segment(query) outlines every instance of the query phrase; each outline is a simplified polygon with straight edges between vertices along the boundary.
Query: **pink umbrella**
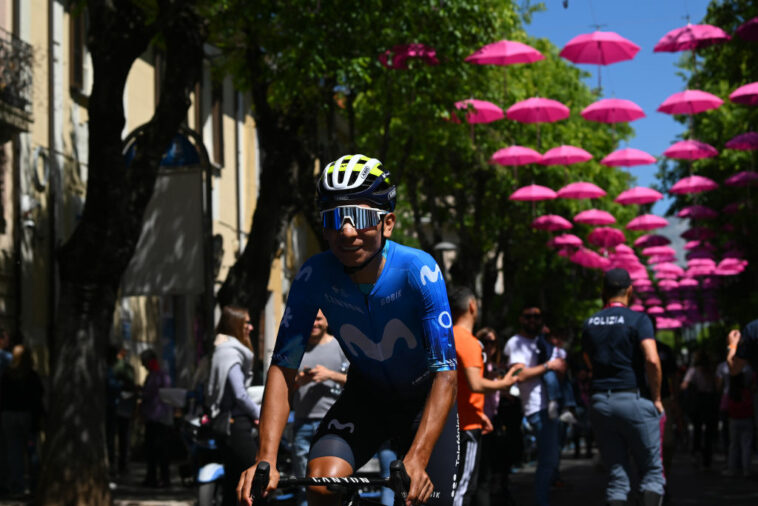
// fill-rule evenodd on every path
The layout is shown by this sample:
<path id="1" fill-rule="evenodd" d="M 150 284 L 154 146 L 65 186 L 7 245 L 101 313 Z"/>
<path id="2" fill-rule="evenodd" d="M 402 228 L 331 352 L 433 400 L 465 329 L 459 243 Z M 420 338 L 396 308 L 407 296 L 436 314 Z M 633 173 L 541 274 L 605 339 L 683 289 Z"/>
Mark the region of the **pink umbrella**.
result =
<path id="1" fill-rule="evenodd" d="M 672 318 L 656 317 L 656 328 L 662 330 L 671 330 L 679 328 L 683 326 L 682 322 Z"/>
<path id="2" fill-rule="evenodd" d="M 656 279 L 661 280 L 673 280 L 678 279 L 679 275 L 673 272 L 669 271 L 659 271 L 655 273 L 655 275 Z"/>
<path id="3" fill-rule="evenodd" d="M 647 309 L 647 313 L 653 315 L 663 314 L 665 313 L 664 309 L 660 306 L 655 305 L 657 306 L 652 306 Z"/>
<path id="4" fill-rule="evenodd" d="M 579 63 L 605 65 L 632 59 L 641 48 L 637 45 L 614 32 L 595 31 L 595 32 L 578 35 L 572 39 L 564 46 L 559 55 L 574 63 Z"/>
<path id="5" fill-rule="evenodd" d="M 568 220 L 558 215 L 546 215 L 536 218 L 532 223 L 532 227 L 538 229 L 549 231 L 566 230 L 570 229 L 574 226 Z"/>
<path id="6" fill-rule="evenodd" d="M 709 276 L 713 274 L 715 267 L 708 267 L 705 266 L 701 267 L 693 267 L 689 268 L 686 272 L 686 277 L 698 277 Z"/>
<path id="7" fill-rule="evenodd" d="M 630 310 L 640 312 L 644 312 L 645 309 L 644 306 L 638 303 L 636 304 L 634 304 L 629 307 Z"/>
<path id="8" fill-rule="evenodd" d="M 660 288 L 667 291 L 678 289 L 678 283 L 673 280 L 667 279 L 665 280 L 661 280 L 658 284 L 659 288 Z"/>
<path id="9" fill-rule="evenodd" d="M 683 310 L 683 306 L 680 302 L 672 301 L 666 305 L 665 310 L 671 312 L 681 311 Z"/>
<path id="10" fill-rule="evenodd" d="M 646 256 L 661 255 L 675 255 L 676 251 L 669 246 L 650 246 L 642 249 L 642 254 Z"/>
<path id="11" fill-rule="evenodd" d="M 758 40 L 758 16 L 745 22 L 738 27 L 735 33 L 740 36 L 743 40 L 750 41 L 754 41 Z"/>
<path id="12" fill-rule="evenodd" d="M 656 162 L 655 157 L 643 151 L 632 148 L 626 148 L 617 150 L 603 158 L 601 161 L 602 164 L 608 166 L 621 166 L 628 167 L 640 165 L 648 165 Z"/>
<path id="13" fill-rule="evenodd" d="M 696 288 L 699 286 L 699 282 L 696 280 L 692 278 L 684 278 L 680 280 L 679 285 L 680 288 L 684 288 L 691 289 Z"/>
<path id="14" fill-rule="evenodd" d="M 697 249 L 689 251 L 685 256 L 689 260 L 687 261 L 694 260 L 707 259 L 711 260 L 715 258 L 715 255 L 710 251 L 703 249 Z"/>
<path id="15" fill-rule="evenodd" d="M 754 171 L 741 171 L 731 176 L 724 181 L 724 184 L 730 186 L 745 186 L 753 183 L 758 180 L 758 173 Z"/>
<path id="16" fill-rule="evenodd" d="M 680 234 L 682 238 L 689 240 L 708 240 L 713 238 L 716 234 L 714 230 L 708 228 L 702 227 L 693 227 Z"/>
<path id="17" fill-rule="evenodd" d="M 506 112 L 506 118 L 524 123 L 531 123 L 554 122 L 567 118 L 570 114 L 569 108 L 555 100 L 537 97 L 533 97 L 519 102 L 511 106 Z"/>
<path id="18" fill-rule="evenodd" d="M 627 224 L 626 228 L 630 230 L 651 230 L 668 226 L 668 221 L 661 217 L 651 214 L 647 214 L 636 217 Z"/>
<path id="19" fill-rule="evenodd" d="M 716 249 L 712 244 L 697 240 L 693 240 L 686 243 L 684 247 L 685 250 L 689 250 L 702 249 L 708 251 L 712 251 Z"/>
<path id="20" fill-rule="evenodd" d="M 736 136 L 730 140 L 724 146 L 729 149 L 742 150 L 754 150 L 758 149 L 758 132 L 747 132 Z"/>
<path id="21" fill-rule="evenodd" d="M 662 304 L 662 300 L 655 296 L 651 296 L 653 297 L 649 297 L 645 300 L 645 304 L 649 306 L 661 305 Z"/>
<path id="22" fill-rule="evenodd" d="M 635 187 L 621 193 L 614 201 L 620 204 L 626 205 L 633 204 L 645 204 L 655 202 L 663 198 L 662 194 L 650 188 L 642 187 Z"/>
<path id="23" fill-rule="evenodd" d="M 685 90 L 685 91 L 672 94 L 658 107 L 657 111 L 669 114 L 684 114 L 691 115 L 718 108 L 724 101 L 713 94 L 699 90 Z"/>
<path id="24" fill-rule="evenodd" d="M 418 58 L 428 65 L 437 65 L 439 62 L 436 56 L 436 51 L 431 47 L 418 43 L 397 45 L 379 55 L 379 59 L 383 66 L 394 69 L 408 69 L 407 60 L 411 58 Z"/>
<path id="25" fill-rule="evenodd" d="M 650 246 L 657 246 L 670 244 L 671 241 L 666 237 L 661 235 L 649 234 L 645 234 L 634 241 L 634 246 L 644 248 Z"/>
<path id="26" fill-rule="evenodd" d="M 540 163 L 547 166 L 554 165 L 568 165 L 587 161 L 592 159 L 592 155 L 586 151 L 578 147 L 567 145 L 562 145 L 549 150 L 544 154 Z"/>
<path id="27" fill-rule="evenodd" d="M 614 228 L 604 227 L 597 227 L 588 236 L 587 241 L 599 247 L 603 247 L 607 248 L 614 247 L 625 242 L 626 239 L 624 233 L 620 230 Z"/>
<path id="28" fill-rule="evenodd" d="M 466 110 L 466 121 L 471 124 L 478 123 L 489 123 L 503 118 L 504 116 L 502 109 L 493 103 L 486 101 L 474 99 L 468 99 L 454 103 L 457 110 Z M 459 122 L 457 115 L 453 115 L 452 122 Z"/>
<path id="29" fill-rule="evenodd" d="M 599 198 L 605 196 L 606 192 L 592 183 L 586 182 L 576 182 L 567 185 L 564 187 L 558 190 L 557 195 L 559 198 L 580 199 L 588 199 Z"/>
<path id="30" fill-rule="evenodd" d="M 489 161 L 491 163 L 495 163 L 500 165 L 513 166 L 523 165 L 540 162 L 542 158 L 542 155 L 536 151 L 530 148 L 521 146 L 512 146 L 498 150 L 493 154 Z"/>
<path id="31" fill-rule="evenodd" d="M 677 213 L 677 216 L 681 218 L 700 219 L 713 219 L 718 216 L 718 212 L 708 207 L 701 205 L 693 205 L 684 208 Z"/>
<path id="32" fill-rule="evenodd" d="M 591 121 L 606 123 L 629 122 L 645 117 L 644 111 L 635 103 L 629 100 L 611 98 L 613 99 L 602 99 L 591 104 L 582 110 L 581 114 L 584 119 Z"/>
<path id="33" fill-rule="evenodd" d="M 557 198 L 557 193 L 547 187 L 534 184 L 517 189 L 514 193 L 510 195 L 509 199 L 519 201 L 530 201 L 551 200 Z"/>
<path id="34" fill-rule="evenodd" d="M 652 281 L 645 279 L 638 279 L 640 280 L 636 280 L 633 282 L 633 286 L 637 287 L 644 286 L 650 286 L 652 285 Z"/>
<path id="35" fill-rule="evenodd" d="M 565 246 L 580 247 L 583 243 L 581 239 L 575 235 L 571 234 L 563 234 L 554 238 L 553 243 L 557 246 Z"/>
<path id="36" fill-rule="evenodd" d="M 649 257 L 647 263 L 651 265 L 662 263 L 667 263 L 676 261 L 676 257 L 673 255 L 654 255 Z"/>
<path id="37" fill-rule="evenodd" d="M 674 144 L 664 151 L 663 155 L 669 158 L 679 159 L 694 160 L 705 158 L 714 157 L 718 155 L 718 151 L 711 145 L 695 140 L 684 140 Z"/>
<path id="38" fill-rule="evenodd" d="M 758 81 L 740 87 L 730 94 L 729 98 L 732 102 L 751 106 L 758 105 Z"/>
<path id="39" fill-rule="evenodd" d="M 615 247 L 615 252 L 618 254 L 622 254 L 635 255 L 635 254 L 634 250 L 630 247 L 624 244 L 620 244 Z"/>
<path id="40" fill-rule="evenodd" d="M 596 209 L 591 209 L 580 212 L 572 219 L 577 223 L 592 225 L 606 225 L 615 223 L 616 219 L 608 212 Z"/>
<path id="41" fill-rule="evenodd" d="M 710 25 L 689 25 L 672 30 L 662 37 L 654 47 L 654 52 L 676 52 L 686 50 L 694 50 L 730 40 L 731 37 L 718 27 Z"/>
<path id="42" fill-rule="evenodd" d="M 665 262 L 654 265 L 653 269 L 657 272 L 670 272 L 679 275 L 683 275 L 684 271 L 681 267 L 673 263 Z"/>
<path id="43" fill-rule="evenodd" d="M 671 188 L 669 192 L 673 194 L 681 194 L 698 193 L 712 190 L 718 187 L 717 183 L 710 179 L 705 177 L 695 175 L 683 178 L 676 182 Z"/>
<path id="44" fill-rule="evenodd" d="M 485 45 L 469 56 L 464 60 L 469 63 L 484 65 L 486 64 L 495 65 L 507 65 L 523 63 L 532 63 L 544 59 L 544 55 L 529 45 L 520 42 L 508 40 L 502 40 Z"/>

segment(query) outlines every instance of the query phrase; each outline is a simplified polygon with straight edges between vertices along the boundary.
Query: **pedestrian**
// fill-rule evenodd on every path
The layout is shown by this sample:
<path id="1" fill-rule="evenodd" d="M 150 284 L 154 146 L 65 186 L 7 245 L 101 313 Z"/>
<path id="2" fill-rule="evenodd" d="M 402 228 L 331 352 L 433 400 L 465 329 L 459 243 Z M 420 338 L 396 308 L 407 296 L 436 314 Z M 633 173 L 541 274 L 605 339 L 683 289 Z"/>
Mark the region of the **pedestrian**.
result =
<path id="1" fill-rule="evenodd" d="M 537 339 L 542 330 L 542 311 L 536 304 L 528 304 L 523 307 L 519 318 L 521 329 L 519 333 L 511 337 L 506 344 L 504 352 L 508 357 L 509 366 L 519 365 L 513 374 L 517 376 L 519 395 L 527 420 L 535 432 L 537 444 L 537 467 L 535 479 L 535 495 L 538 506 L 549 505 L 549 491 L 557 475 L 560 449 L 559 442 L 559 427 L 557 418 L 548 417 L 548 399 L 540 377 L 549 371 L 566 371 L 566 361 L 558 358 L 540 362 L 540 351 Z"/>
<path id="2" fill-rule="evenodd" d="M 574 392 L 574 398 L 576 402 L 576 414 L 577 422 L 573 428 L 574 458 L 578 460 L 581 456 L 581 440 L 583 437 L 585 446 L 584 457 L 589 459 L 593 457 L 593 450 L 592 450 L 594 438 L 589 416 L 591 403 L 591 371 L 583 361 L 579 361 L 576 367 L 573 384 Z"/>
<path id="3" fill-rule="evenodd" d="M 173 422 L 173 415 L 172 408 L 161 400 L 159 393 L 160 388 L 171 388 L 171 380 L 168 374 L 160 366 L 157 355 L 153 349 L 146 349 L 140 355 L 142 366 L 147 370 L 148 374 L 142 387 L 140 412 L 145 428 L 144 445 L 147 468 L 146 476 L 142 483 L 143 486 L 165 488 L 170 485 L 169 466 L 169 441 L 171 436 L 170 432 Z M 160 481 L 158 477 L 158 471 L 160 471 Z"/>
<path id="4" fill-rule="evenodd" d="M 716 437 L 718 418 L 718 398 L 716 387 L 715 369 L 712 365 L 707 352 L 698 349 L 693 355 L 693 364 L 688 369 L 681 384 L 681 390 L 685 391 L 690 403 L 689 415 L 693 426 L 693 444 L 692 451 L 696 459 L 699 455 L 701 464 L 705 469 L 709 469 L 712 461 L 713 445 Z"/>
<path id="5" fill-rule="evenodd" d="M 498 379 L 484 378 L 483 348 L 472 332 L 478 316 L 478 303 L 472 291 L 465 287 L 451 287 L 447 294 L 453 318 L 453 329 L 458 367 L 457 371 L 458 379 L 457 397 L 460 439 L 461 443 L 457 485 L 453 505 L 458 506 L 469 506 L 477 492 L 478 474 L 482 435 L 491 433 L 493 429 L 491 421 L 484 412 L 485 393 L 491 393 L 511 387 L 515 382 L 512 373 Z"/>
<path id="6" fill-rule="evenodd" d="M 8 492 L 7 481 L 8 473 L 7 462 L 8 459 L 5 444 L 5 439 L 3 435 L 2 425 L 0 422 L 0 498 Z M 7 349 L 10 345 L 10 338 L 7 332 L 4 328 L 0 328 L 0 380 L 5 370 L 10 366 L 12 359 L 12 353 Z M 2 405 L 2 399 L 0 396 L 0 405 Z"/>
<path id="7" fill-rule="evenodd" d="M 224 433 L 220 438 L 224 468 L 223 495 L 223 506 L 236 506 L 236 486 L 240 476 L 244 470 L 254 463 L 257 450 L 253 429 L 257 424 L 260 414 L 260 406 L 252 400 L 246 389 L 252 384 L 253 360 L 254 356 L 250 336 L 253 327 L 247 310 L 233 306 L 224 306 L 216 330 L 216 335 L 207 390 L 207 398 L 212 418 L 221 421 Z"/>
<path id="8" fill-rule="evenodd" d="M 660 444 L 660 418 L 664 410 L 660 397 L 661 369 L 651 321 L 646 314 L 630 310 L 628 306 L 632 293 L 631 278 L 625 269 L 615 268 L 604 273 L 602 298 L 606 306 L 585 321 L 582 336 L 582 345 L 593 370 L 590 416 L 598 448 L 609 475 L 605 498 L 610 506 L 625 505 L 631 488 L 629 475 L 630 457 L 634 459 L 640 480 L 639 486 L 642 506 L 660 505 L 663 497 L 665 480 L 662 467 Z M 650 400 L 641 396 L 640 391 L 645 373 L 650 393 Z"/>
<path id="9" fill-rule="evenodd" d="M 753 438 L 754 430 L 753 417 L 754 413 L 753 398 L 753 392 L 755 388 L 754 373 L 745 374 L 744 370 L 731 378 L 728 392 L 727 409 L 729 418 L 730 444 L 728 454 L 728 466 L 724 473 L 728 476 L 735 476 L 741 471 L 743 477 L 749 477 L 753 448 Z"/>
<path id="10" fill-rule="evenodd" d="M 312 442 L 321 421 L 338 397 L 342 387 L 347 379 L 346 373 L 348 364 L 347 359 L 338 342 L 328 331 L 328 323 L 323 312 L 319 310 L 313 324 L 299 371 L 295 379 L 296 389 L 292 400 L 294 416 L 293 433 L 293 472 L 295 476 L 306 476 L 308 456 Z M 297 504 L 303 506 L 307 504 L 305 489 L 301 488 L 298 494 Z"/>
<path id="11" fill-rule="evenodd" d="M 758 371 L 758 318 L 749 323 L 741 330 L 734 330 L 730 331 L 727 337 L 727 345 L 728 351 L 727 360 L 732 376 L 741 371 L 749 363 L 754 371 Z"/>
<path id="12" fill-rule="evenodd" d="M 118 349 L 115 363 L 112 368 L 113 377 L 119 384 L 119 395 L 115 415 L 115 433 L 118 443 L 114 448 L 118 449 L 117 465 L 119 474 L 123 475 L 128 473 L 128 468 L 132 427 L 137 405 L 137 391 L 134 368 L 129 362 L 127 349 L 122 346 Z"/>
<path id="13" fill-rule="evenodd" d="M 494 476 L 501 471 L 503 456 L 497 451 L 498 439 L 503 437 L 503 430 L 497 417 L 501 391 L 497 390 L 484 395 L 484 414 L 492 423 L 494 431 L 482 435 L 478 479 L 478 485 L 476 491 L 475 502 L 476 506 L 490 506 L 494 485 L 503 483 L 503 479 L 498 479 Z M 483 349 L 484 369 L 484 377 L 491 380 L 496 379 L 505 373 L 504 369 L 502 349 L 495 331 L 490 327 L 482 327 L 475 335 Z"/>

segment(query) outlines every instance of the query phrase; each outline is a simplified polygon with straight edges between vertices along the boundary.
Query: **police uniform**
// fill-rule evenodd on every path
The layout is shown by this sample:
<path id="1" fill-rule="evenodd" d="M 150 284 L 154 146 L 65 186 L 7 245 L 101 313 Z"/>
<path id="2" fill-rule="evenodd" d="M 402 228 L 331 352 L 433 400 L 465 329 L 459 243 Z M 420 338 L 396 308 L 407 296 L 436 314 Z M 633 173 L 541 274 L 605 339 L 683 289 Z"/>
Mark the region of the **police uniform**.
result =
<path id="1" fill-rule="evenodd" d="M 600 453 L 609 472 L 609 480 L 605 498 L 610 504 L 625 503 L 630 490 L 629 475 L 629 455 L 635 460 L 640 478 L 640 490 L 645 496 L 663 496 L 665 480 L 662 467 L 660 445 L 660 414 L 651 400 L 640 396 L 640 387 L 644 387 L 644 356 L 641 344 L 644 339 L 654 339 L 653 325 L 646 314 L 630 310 L 622 303 L 612 303 L 585 321 L 583 329 L 582 346 L 592 365 L 592 392 L 590 417 Z M 622 269 L 613 269 L 606 274 L 606 288 L 621 289 L 629 286 L 631 281 L 627 272 Z"/>

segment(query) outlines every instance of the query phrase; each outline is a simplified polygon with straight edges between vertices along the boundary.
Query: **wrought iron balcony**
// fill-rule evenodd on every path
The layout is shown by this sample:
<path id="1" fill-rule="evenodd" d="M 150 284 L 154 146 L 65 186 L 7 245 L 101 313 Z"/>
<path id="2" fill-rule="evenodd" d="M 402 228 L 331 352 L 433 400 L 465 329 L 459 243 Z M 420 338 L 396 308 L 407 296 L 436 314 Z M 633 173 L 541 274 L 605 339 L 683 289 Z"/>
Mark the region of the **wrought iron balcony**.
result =
<path id="1" fill-rule="evenodd" d="M 28 131 L 31 120 L 33 61 L 33 51 L 32 47 L 5 30 L 0 29 L 0 137 L 4 140 L 10 134 L 20 131 Z"/>

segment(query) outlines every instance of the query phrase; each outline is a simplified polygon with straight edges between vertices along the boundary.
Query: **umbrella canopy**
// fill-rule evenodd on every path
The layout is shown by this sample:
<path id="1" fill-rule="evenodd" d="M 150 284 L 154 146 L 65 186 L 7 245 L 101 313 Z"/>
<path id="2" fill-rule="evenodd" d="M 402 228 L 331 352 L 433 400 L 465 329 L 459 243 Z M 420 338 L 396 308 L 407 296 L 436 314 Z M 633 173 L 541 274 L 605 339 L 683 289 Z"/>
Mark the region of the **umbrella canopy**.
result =
<path id="1" fill-rule="evenodd" d="M 681 194 L 698 193 L 712 190 L 718 187 L 718 184 L 706 177 L 694 175 L 687 177 L 681 179 L 674 184 L 669 191 L 671 194 Z"/>
<path id="2" fill-rule="evenodd" d="M 670 244 L 672 242 L 666 237 L 661 235 L 651 234 L 646 234 L 641 236 L 634 242 L 634 246 L 643 248 L 651 246 L 657 246 Z"/>
<path id="3" fill-rule="evenodd" d="M 457 110 L 466 110 L 466 121 L 469 123 L 489 123 L 503 118 L 504 116 L 502 109 L 496 105 L 488 101 L 473 99 L 468 99 L 454 103 Z M 458 117 L 453 115 L 453 122 L 459 122 Z"/>
<path id="4" fill-rule="evenodd" d="M 696 260 L 705 259 L 711 260 L 715 259 L 714 253 L 706 249 L 698 248 L 700 249 L 695 249 L 690 251 L 685 255 L 688 261 L 692 260 Z"/>
<path id="5" fill-rule="evenodd" d="M 604 227 L 597 227 L 588 236 L 587 241 L 599 247 L 611 248 L 616 246 L 625 242 L 626 239 L 624 233 L 620 230 L 614 228 Z"/>
<path id="6" fill-rule="evenodd" d="M 758 17 L 755 17 L 740 25 L 737 29 L 735 33 L 740 36 L 743 40 L 750 41 L 758 41 Z"/>
<path id="7" fill-rule="evenodd" d="M 713 94 L 699 90 L 685 90 L 685 91 L 672 94 L 658 107 L 657 111 L 669 114 L 684 114 L 691 115 L 718 108 L 724 101 Z"/>
<path id="8" fill-rule="evenodd" d="M 747 132 L 742 134 L 741 134 L 734 137 L 725 144 L 725 147 L 729 149 L 742 150 L 758 150 L 758 132 Z"/>
<path id="9" fill-rule="evenodd" d="M 754 183 L 758 180 L 758 172 L 752 171 L 741 171 L 731 176 L 724 181 L 724 184 L 730 186 L 745 186 Z"/>
<path id="10" fill-rule="evenodd" d="M 670 302 L 666 305 L 665 309 L 670 312 L 681 311 L 684 309 L 681 303 L 676 301 L 671 301 L 673 302 Z"/>
<path id="11" fill-rule="evenodd" d="M 729 95 L 729 98 L 732 102 L 750 106 L 758 105 L 758 81 L 741 86 Z"/>
<path id="12" fill-rule="evenodd" d="M 538 152 L 530 148 L 522 146 L 511 146 L 499 150 L 493 154 L 489 161 L 491 163 L 509 166 L 517 166 L 540 162 L 543 156 Z"/>
<path id="13" fill-rule="evenodd" d="M 670 31 L 659 40 L 654 47 L 654 52 L 676 52 L 686 50 L 693 50 L 703 48 L 711 45 L 728 41 L 731 37 L 718 27 L 710 25 L 695 25 L 689 24 L 687 25 Z"/>
<path id="14" fill-rule="evenodd" d="M 673 255 L 653 255 L 648 258 L 648 264 L 651 265 L 663 263 L 668 263 L 676 261 L 676 257 Z"/>
<path id="15" fill-rule="evenodd" d="M 661 280 L 658 284 L 659 288 L 663 289 L 664 290 L 673 290 L 678 289 L 678 284 L 677 282 L 673 280 L 668 279 L 666 280 Z"/>
<path id="16" fill-rule="evenodd" d="M 708 251 L 712 251 L 716 249 L 712 244 L 697 240 L 693 240 L 687 242 L 684 247 L 685 250 L 691 250 L 702 249 Z"/>
<path id="17" fill-rule="evenodd" d="M 517 189 L 509 198 L 510 200 L 525 201 L 530 201 L 551 200 L 557 198 L 557 193 L 547 187 L 534 184 Z"/>
<path id="18" fill-rule="evenodd" d="M 715 260 L 708 258 L 702 258 L 698 259 L 690 259 L 687 263 L 688 267 L 715 267 L 716 265 Z"/>
<path id="19" fill-rule="evenodd" d="M 716 232 L 711 229 L 703 227 L 694 227 L 687 230 L 680 234 L 682 238 L 689 240 L 708 240 L 713 238 L 716 236 Z"/>
<path id="20" fill-rule="evenodd" d="M 592 225 L 607 225 L 615 223 L 616 219 L 608 212 L 596 209 L 591 209 L 580 212 L 572 219 L 577 223 Z"/>
<path id="21" fill-rule="evenodd" d="M 614 201 L 620 204 L 626 205 L 633 204 L 645 204 L 655 202 L 663 198 L 663 195 L 655 190 L 645 187 L 635 187 L 621 193 Z"/>
<path id="22" fill-rule="evenodd" d="M 564 47 L 558 55 L 574 63 L 579 63 L 605 65 L 633 59 L 640 49 L 637 45 L 614 32 L 594 31 L 596 32 L 581 34 L 571 39 Z"/>
<path id="23" fill-rule="evenodd" d="M 646 256 L 659 255 L 676 255 L 676 251 L 672 247 L 668 246 L 650 246 L 642 249 L 642 254 Z"/>
<path id="24" fill-rule="evenodd" d="M 558 215 L 546 215 L 536 218 L 532 223 L 532 227 L 538 229 L 550 231 L 565 230 L 571 229 L 573 226 L 571 222 Z"/>
<path id="25" fill-rule="evenodd" d="M 555 100 L 538 97 L 534 97 L 518 102 L 510 107 L 506 112 L 506 118 L 524 123 L 531 123 L 554 122 L 567 118 L 570 114 L 570 109 L 563 104 Z"/>
<path id="26" fill-rule="evenodd" d="M 557 246 L 567 246 L 578 247 L 582 246 L 583 242 L 580 238 L 575 235 L 571 234 L 561 234 L 553 239 L 553 243 Z"/>
<path id="27" fill-rule="evenodd" d="M 668 221 L 662 217 L 650 214 L 647 214 L 636 217 L 627 224 L 626 228 L 630 230 L 651 230 L 668 226 Z"/>
<path id="28" fill-rule="evenodd" d="M 629 122 L 645 117 L 645 113 L 640 106 L 629 100 L 612 98 L 610 99 L 602 99 L 591 104 L 581 111 L 581 116 L 586 120 L 606 123 Z"/>
<path id="29" fill-rule="evenodd" d="M 684 140 L 676 143 L 671 146 L 664 151 L 663 155 L 669 158 L 679 159 L 694 160 L 705 158 L 714 157 L 718 155 L 718 151 L 711 145 L 695 140 Z"/>
<path id="30" fill-rule="evenodd" d="M 647 313 L 653 315 L 664 314 L 665 310 L 661 306 L 655 305 L 657 306 L 652 306 L 648 308 L 647 309 Z"/>
<path id="31" fill-rule="evenodd" d="M 713 219 L 718 216 L 718 212 L 708 207 L 701 205 L 693 205 L 684 208 L 677 213 L 677 216 L 681 218 L 700 219 Z"/>
<path id="32" fill-rule="evenodd" d="M 613 152 L 602 159 L 601 164 L 608 166 L 621 166 L 628 167 L 640 165 L 648 165 L 656 162 L 656 158 L 644 151 L 632 148 L 624 148 Z"/>
<path id="33" fill-rule="evenodd" d="M 615 247 L 615 252 L 618 254 L 635 255 L 635 254 L 634 250 L 630 247 L 624 244 L 620 244 Z"/>
<path id="34" fill-rule="evenodd" d="M 601 269 L 608 267 L 610 265 L 610 261 L 593 251 L 586 248 L 581 248 L 573 254 L 570 258 L 571 261 L 579 264 L 585 267 Z"/>
<path id="35" fill-rule="evenodd" d="M 671 330 L 679 328 L 683 326 L 682 322 L 676 319 L 670 318 L 660 317 L 656 317 L 656 328 L 663 330 Z M 652 315 L 653 313 L 648 312 Z"/>
<path id="36" fill-rule="evenodd" d="M 696 279 L 690 278 L 682 278 L 679 282 L 679 286 L 680 288 L 693 289 L 699 287 L 699 283 Z"/>
<path id="37" fill-rule="evenodd" d="M 638 303 L 634 304 L 629 307 L 630 310 L 640 312 L 644 312 L 645 309 L 643 305 Z"/>
<path id="38" fill-rule="evenodd" d="M 558 190 L 557 195 L 559 198 L 582 199 L 586 199 L 599 198 L 605 196 L 606 192 L 592 183 L 586 182 L 574 182 L 576 183 L 571 183 Z"/>
<path id="39" fill-rule="evenodd" d="M 587 161 L 592 159 L 592 155 L 581 148 L 569 145 L 561 145 L 547 151 L 542 157 L 541 164 L 549 166 L 552 165 L 568 165 Z"/>
<path id="40" fill-rule="evenodd" d="M 651 296 L 653 297 L 649 297 L 645 300 L 645 304 L 649 306 L 661 305 L 663 303 L 661 299 L 655 296 Z"/>
<path id="41" fill-rule="evenodd" d="M 437 65 L 439 62 L 436 56 L 436 52 L 434 48 L 418 43 L 395 45 L 390 49 L 380 54 L 378 58 L 383 66 L 389 68 L 402 70 L 408 68 L 407 60 L 413 58 L 417 58 L 429 65 Z"/>
<path id="42" fill-rule="evenodd" d="M 507 65 L 525 63 L 532 63 L 544 59 L 544 55 L 534 48 L 526 44 L 520 42 L 508 40 L 502 40 L 485 45 L 464 59 L 468 63 L 484 65 L 486 64 L 497 65 Z"/>

